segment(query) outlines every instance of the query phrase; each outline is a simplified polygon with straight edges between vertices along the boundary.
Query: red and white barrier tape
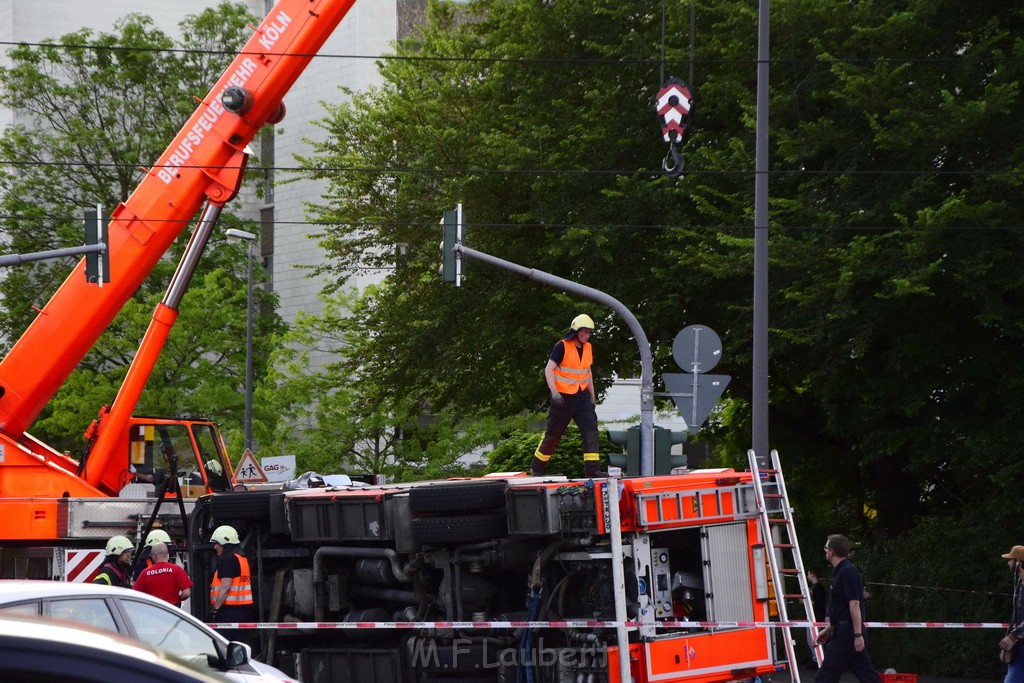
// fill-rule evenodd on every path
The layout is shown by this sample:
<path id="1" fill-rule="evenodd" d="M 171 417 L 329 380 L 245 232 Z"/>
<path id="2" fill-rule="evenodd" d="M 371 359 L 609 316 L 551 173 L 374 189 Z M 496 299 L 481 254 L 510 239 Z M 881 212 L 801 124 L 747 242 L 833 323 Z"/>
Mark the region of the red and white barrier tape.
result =
<path id="1" fill-rule="evenodd" d="M 587 629 L 616 628 L 619 622 L 603 620 L 561 620 L 557 621 L 433 621 L 411 622 L 244 622 L 209 624 L 216 629 L 315 630 L 384 629 L 448 629 L 452 630 L 541 628 L 582 628 Z M 807 628 L 811 626 L 824 627 L 824 622 L 815 623 L 806 621 L 671 621 L 665 620 L 650 625 L 656 628 L 704 629 L 709 628 Z M 884 622 L 868 621 L 863 625 L 867 628 L 902 629 L 906 628 L 947 629 L 1006 629 L 1009 624 L 994 622 Z M 638 628 L 643 624 L 628 620 L 624 625 L 628 628 Z"/>

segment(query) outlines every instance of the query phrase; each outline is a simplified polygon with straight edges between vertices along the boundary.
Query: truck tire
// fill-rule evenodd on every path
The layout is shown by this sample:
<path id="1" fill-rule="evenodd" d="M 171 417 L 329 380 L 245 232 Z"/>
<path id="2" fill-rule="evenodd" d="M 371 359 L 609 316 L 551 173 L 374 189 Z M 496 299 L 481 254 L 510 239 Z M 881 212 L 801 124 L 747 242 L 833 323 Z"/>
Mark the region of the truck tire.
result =
<path id="1" fill-rule="evenodd" d="M 453 513 L 504 508 L 506 503 L 505 494 L 507 486 L 505 480 L 496 481 L 470 482 L 422 486 L 411 488 L 409 495 L 410 510 L 415 513 Z"/>
<path id="2" fill-rule="evenodd" d="M 413 518 L 411 530 L 413 541 L 423 544 L 447 545 L 481 541 L 505 537 L 508 533 L 507 519 L 505 512 L 488 512 L 477 514 Z"/>

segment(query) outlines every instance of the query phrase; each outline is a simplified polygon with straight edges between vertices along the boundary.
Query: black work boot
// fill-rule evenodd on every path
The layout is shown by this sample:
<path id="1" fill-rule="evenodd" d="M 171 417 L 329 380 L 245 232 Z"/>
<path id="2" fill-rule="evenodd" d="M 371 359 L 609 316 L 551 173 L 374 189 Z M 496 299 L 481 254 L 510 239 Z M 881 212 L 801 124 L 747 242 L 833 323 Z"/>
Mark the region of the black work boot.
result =
<path id="1" fill-rule="evenodd" d="M 584 461 L 584 478 L 607 478 L 608 472 L 599 469 L 599 461 Z"/>
<path id="2" fill-rule="evenodd" d="M 531 476 L 542 476 L 548 464 L 549 460 L 542 460 L 535 455 L 532 460 L 531 465 Z"/>

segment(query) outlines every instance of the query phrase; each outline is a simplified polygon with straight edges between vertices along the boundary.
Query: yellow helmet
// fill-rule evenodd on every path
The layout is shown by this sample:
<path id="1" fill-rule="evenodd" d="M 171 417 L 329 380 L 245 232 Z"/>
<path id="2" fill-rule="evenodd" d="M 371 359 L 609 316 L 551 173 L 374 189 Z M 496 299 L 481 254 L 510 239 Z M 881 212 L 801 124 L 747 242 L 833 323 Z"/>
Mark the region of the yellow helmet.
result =
<path id="1" fill-rule="evenodd" d="M 585 314 L 580 314 L 574 318 L 570 326 L 571 331 L 577 331 L 582 328 L 593 330 L 595 326 L 594 322 L 591 317 Z"/>
<path id="2" fill-rule="evenodd" d="M 238 534 L 234 527 L 227 525 L 222 525 L 214 530 L 213 534 L 211 536 L 211 542 L 218 543 L 222 545 L 236 544 L 240 543 Z"/>
<path id="3" fill-rule="evenodd" d="M 116 555 L 121 556 L 126 550 L 130 550 L 134 549 L 134 544 L 125 536 L 121 535 L 117 535 L 110 538 L 106 544 L 105 551 L 107 555 Z"/>
<path id="4" fill-rule="evenodd" d="M 208 473 L 217 476 L 223 475 L 223 468 L 220 462 L 216 458 L 212 458 L 204 463 L 206 469 Z"/>
<path id="5" fill-rule="evenodd" d="M 166 544 L 171 544 L 171 539 L 168 533 L 162 529 L 154 529 L 146 535 L 145 546 L 147 547 L 151 547 L 157 543 L 162 542 Z"/>

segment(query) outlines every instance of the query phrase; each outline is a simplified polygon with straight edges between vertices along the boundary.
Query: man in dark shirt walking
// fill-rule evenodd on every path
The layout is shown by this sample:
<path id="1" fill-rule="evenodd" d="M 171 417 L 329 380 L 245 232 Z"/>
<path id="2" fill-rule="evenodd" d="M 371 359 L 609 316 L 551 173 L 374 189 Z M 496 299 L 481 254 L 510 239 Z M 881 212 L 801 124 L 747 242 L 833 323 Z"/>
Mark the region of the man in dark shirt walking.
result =
<path id="1" fill-rule="evenodd" d="M 845 536 L 834 534 L 828 537 L 825 546 L 825 556 L 834 569 L 827 607 L 828 626 L 820 632 L 817 642 L 824 643 L 824 660 L 815 677 L 815 683 L 838 683 L 843 672 L 850 669 L 861 683 L 880 683 L 881 679 L 867 650 L 864 630 L 863 585 L 859 571 L 847 558 L 850 548 L 850 542 Z"/>

